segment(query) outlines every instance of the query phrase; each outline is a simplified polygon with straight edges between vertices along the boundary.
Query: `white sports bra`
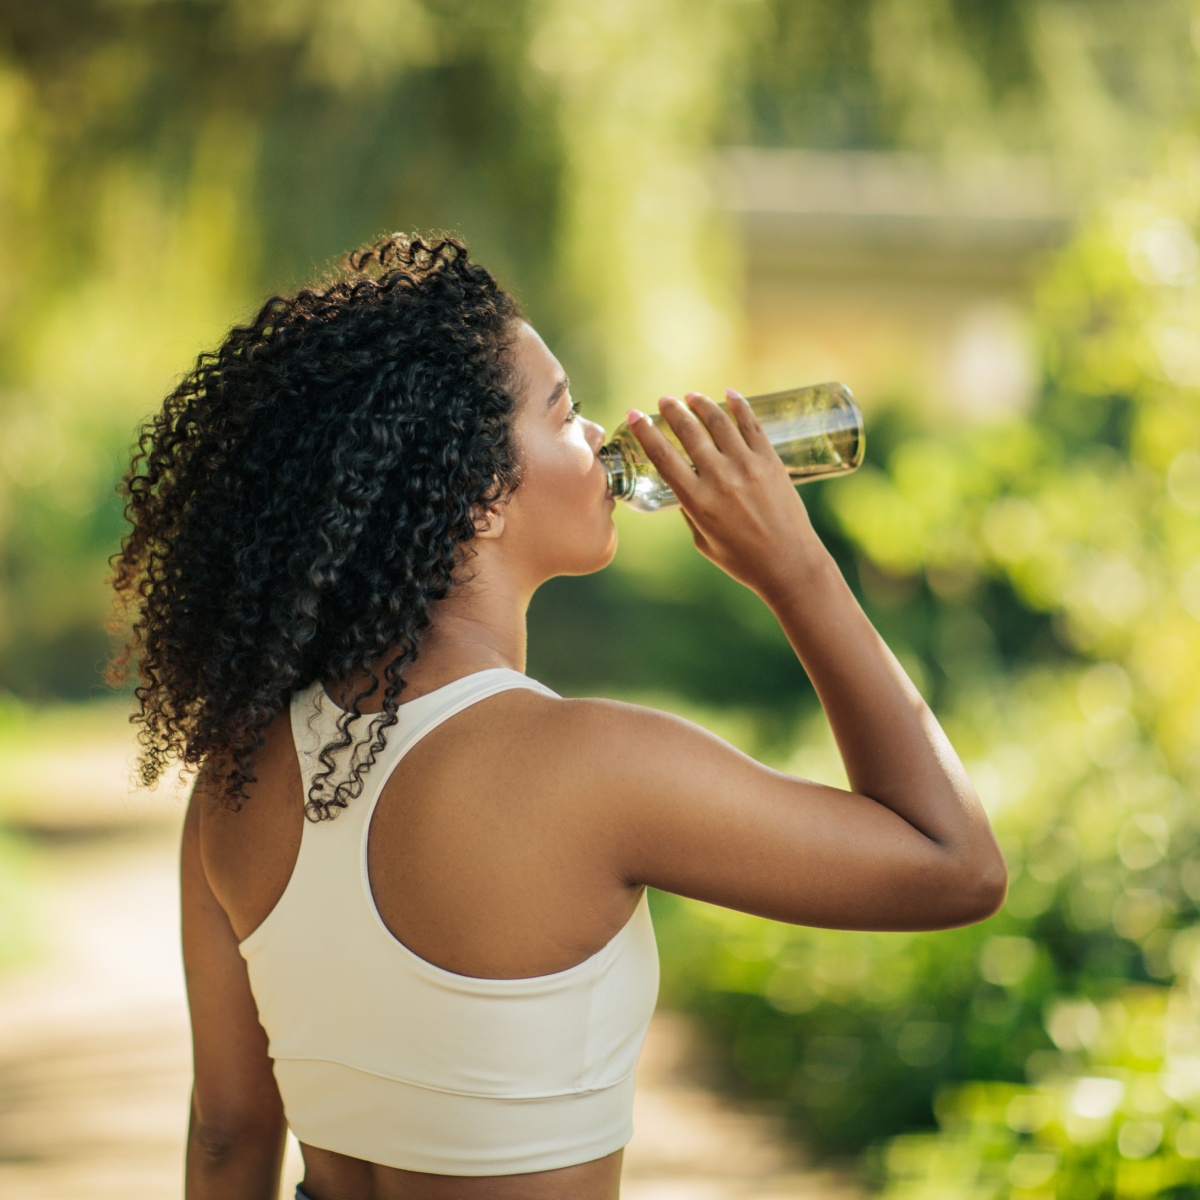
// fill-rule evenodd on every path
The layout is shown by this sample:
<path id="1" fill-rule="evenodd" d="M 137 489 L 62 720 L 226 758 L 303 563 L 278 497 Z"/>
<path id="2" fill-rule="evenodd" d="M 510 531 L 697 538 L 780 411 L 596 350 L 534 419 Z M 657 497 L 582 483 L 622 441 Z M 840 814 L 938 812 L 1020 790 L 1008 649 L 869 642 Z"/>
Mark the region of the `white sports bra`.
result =
<path id="1" fill-rule="evenodd" d="M 289 1125 L 301 1142 L 391 1167 L 460 1176 L 514 1174 L 559 1168 L 600 1158 L 624 1146 L 632 1135 L 633 1072 L 656 1001 L 659 978 L 657 950 L 645 892 L 628 923 L 602 949 L 570 968 L 545 976 L 498 979 L 467 977 L 433 965 L 404 946 L 387 929 L 374 903 L 367 875 L 367 843 L 372 812 L 389 774 L 408 750 L 440 722 L 484 698 L 518 686 L 558 694 L 514 669 L 494 668 L 469 675 L 403 704 L 365 780 L 364 791 L 331 821 L 305 822 L 294 871 L 278 903 L 263 922 L 240 944 Z M 291 720 L 306 795 L 321 747 L 335 738 L 338 710 L 318 681 L 292 695 Z"/>

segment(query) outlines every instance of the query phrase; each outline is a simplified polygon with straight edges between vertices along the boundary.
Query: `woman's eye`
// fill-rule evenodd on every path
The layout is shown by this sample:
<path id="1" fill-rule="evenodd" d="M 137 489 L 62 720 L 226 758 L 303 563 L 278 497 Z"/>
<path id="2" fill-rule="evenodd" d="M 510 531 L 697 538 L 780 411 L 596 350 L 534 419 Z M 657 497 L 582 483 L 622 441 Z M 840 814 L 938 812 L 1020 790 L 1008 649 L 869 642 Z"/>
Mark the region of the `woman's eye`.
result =
<path id="1" fill-rule="evenodd" d="M 569 422 L 574 420 L 577 415 L 581 412 L 581 403 L 572 399 L 570 410 L 566 419 Z"/>

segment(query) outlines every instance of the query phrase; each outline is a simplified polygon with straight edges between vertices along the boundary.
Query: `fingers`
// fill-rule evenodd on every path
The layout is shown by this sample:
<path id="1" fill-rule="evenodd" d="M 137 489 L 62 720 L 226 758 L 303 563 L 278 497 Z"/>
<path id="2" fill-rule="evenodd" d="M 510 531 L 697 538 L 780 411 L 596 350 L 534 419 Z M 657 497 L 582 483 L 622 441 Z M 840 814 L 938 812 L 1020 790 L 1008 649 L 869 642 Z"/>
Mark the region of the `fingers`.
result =
<path id="1" fill-rule="evenodd" d="M 638 410 L 630 410 L 627 418 L 630 430 L 642 446 L 647 456 L 664 481 L 685 504 L 696 479 L 696 474 L 693 468 L 680 452 L 654 424 L 648 416 Z"/>
<path id="2" fill-rule="evenodd" d="M 675 434 L 698 473 L 703 473 L 706 467 L 712 466 L 718 450 L 712 437 L 698 415 L 687 405 L 672 397 L 663 397 L 659 404 L 661 413 Z M 688 402 L 705 401 L 714 408 L 712 402 L 696 393 L 688 393 Z"/>
<path id="3" fill-rule="evenodd" d="M 630 428 L 665 481 L 685 503 L 704 482 L 719 478 L 724 466 L 739 463 L 743 469 L 749 466 L 748 452 L 765 450 L 772 453 L 769 441 L 749 404 L 739 393 L 727 388 L 728 413 L 702 393 L 687 393 L 687 405 L 673 397 L 665 396 L 658 402 L 662 417 L 683 449 L 683 455 L 659 427 L 636 410 L 630 411 Z"/>
<path id="4" fill-rule="evenodd" d="M 736 422 L 747 446 L 752 450 L 758 452 L 771 448 L 769 440 L 750 404 L 742 394 L 727 387 L 726 392 L 728 412 Z"/>
<path id="5" fill-rule="evenodd" d="M 713 442 L 721 453 L 728 455 L 736 455 L 745 451 L 746 441 L 739 427 L 731 417 L 706 395 L 692 392 L 687 394 L 686 398 L 692 412 L 702 422 Z"/>
<path id="6" fill-rule="evenodd" d="M 727 406 L 724 410 L 706 395 L 693 392 L 686 393 L 687 407 L 678 406 L 674 401 L 670 410 L 663 408 L 664 415 L 698 469 L 703 467 L 703 457 L 710 449 L 709 442 L 701 438 L 701 425 L 720 454 L 735 457 L 749 449 L 756 452 L 770 451 L 770 442 L 750 404 L 740 392 L 726 388 Z M 686 419 L 689 413 L 696 419 L 694 423 Z"/>

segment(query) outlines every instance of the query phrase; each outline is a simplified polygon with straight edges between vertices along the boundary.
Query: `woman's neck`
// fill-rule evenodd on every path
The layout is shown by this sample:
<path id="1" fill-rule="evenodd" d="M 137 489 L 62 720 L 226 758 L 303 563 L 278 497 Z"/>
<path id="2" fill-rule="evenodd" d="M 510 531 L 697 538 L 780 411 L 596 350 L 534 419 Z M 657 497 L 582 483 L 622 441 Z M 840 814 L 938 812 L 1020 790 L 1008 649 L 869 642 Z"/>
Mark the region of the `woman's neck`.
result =
<path id="1" fill-rule="evenodd" d="M 526 660 L 526 615 L 530 597 L 514 587 L 485 586 L 478 576 L 434 607 L 431 624 L 421 637 L 418 658 L 403 672 L 406 685 L 401 696 L 403 703 L 463 676 L 490 668 L 503 667 L 524 672 Z M 350 697 L 369 686 L 370 677 L 362 671 L 328 689 L 331 696 L 342 708 L 349 708 Z M 360 702 L 360 711 L 365 713 L 382 709 L 382 685 L 371 698 Z M 383 669 L 396 655 L 385 655 L 374 671 L 383 684 Z"/>

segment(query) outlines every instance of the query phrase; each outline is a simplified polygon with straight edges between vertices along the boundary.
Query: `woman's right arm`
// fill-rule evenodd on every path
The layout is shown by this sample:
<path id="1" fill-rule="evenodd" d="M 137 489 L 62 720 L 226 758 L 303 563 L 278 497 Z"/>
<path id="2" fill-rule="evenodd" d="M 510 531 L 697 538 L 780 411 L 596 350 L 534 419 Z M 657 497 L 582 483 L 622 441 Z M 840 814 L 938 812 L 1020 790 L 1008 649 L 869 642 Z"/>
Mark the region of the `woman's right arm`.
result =
<path id="1" fill-rule="evenodd" d="M 799 495 L 745 400 L 731 392 L 728 416 L 704 396 L 689 396 L 693 412 L 678 401 L 665 400 L 661 408 L 695 465 L 694 469 L 646 419 L 632 426 L 651 460 L 677 494 L 700 552 L 756 592 L 773 611 L 813 684 L 831 724 L 852 791 L 827 787 L 769 769 L 687 721 L 638 707 L 598 701 L 609 754 L 619 763 L 618 784 L 606 794 L 622 818 L 611 823 L 616 861 L 626 879 L 776 919 L 815 926 L 890 930 L 946 928 L 985 919 L 1004 902 L 1007 871 L 984 811 L 960 761 L 929 708 L 867 617 L 812 528 Z"/>
<path id="2" fill-rule="evenodd" d="M 181 844 L 182 949 L 192 1034 L 194 1072 L 185 1161 L 185 1200 L 277 1200 L 286 1134 L 286 1124 L 268 1050 L 235 932 L 207 880 L 200 847 L 201 805 L 210 803 L 211 771 L 207 761 L 199 770 L 185 819 Z"/>

